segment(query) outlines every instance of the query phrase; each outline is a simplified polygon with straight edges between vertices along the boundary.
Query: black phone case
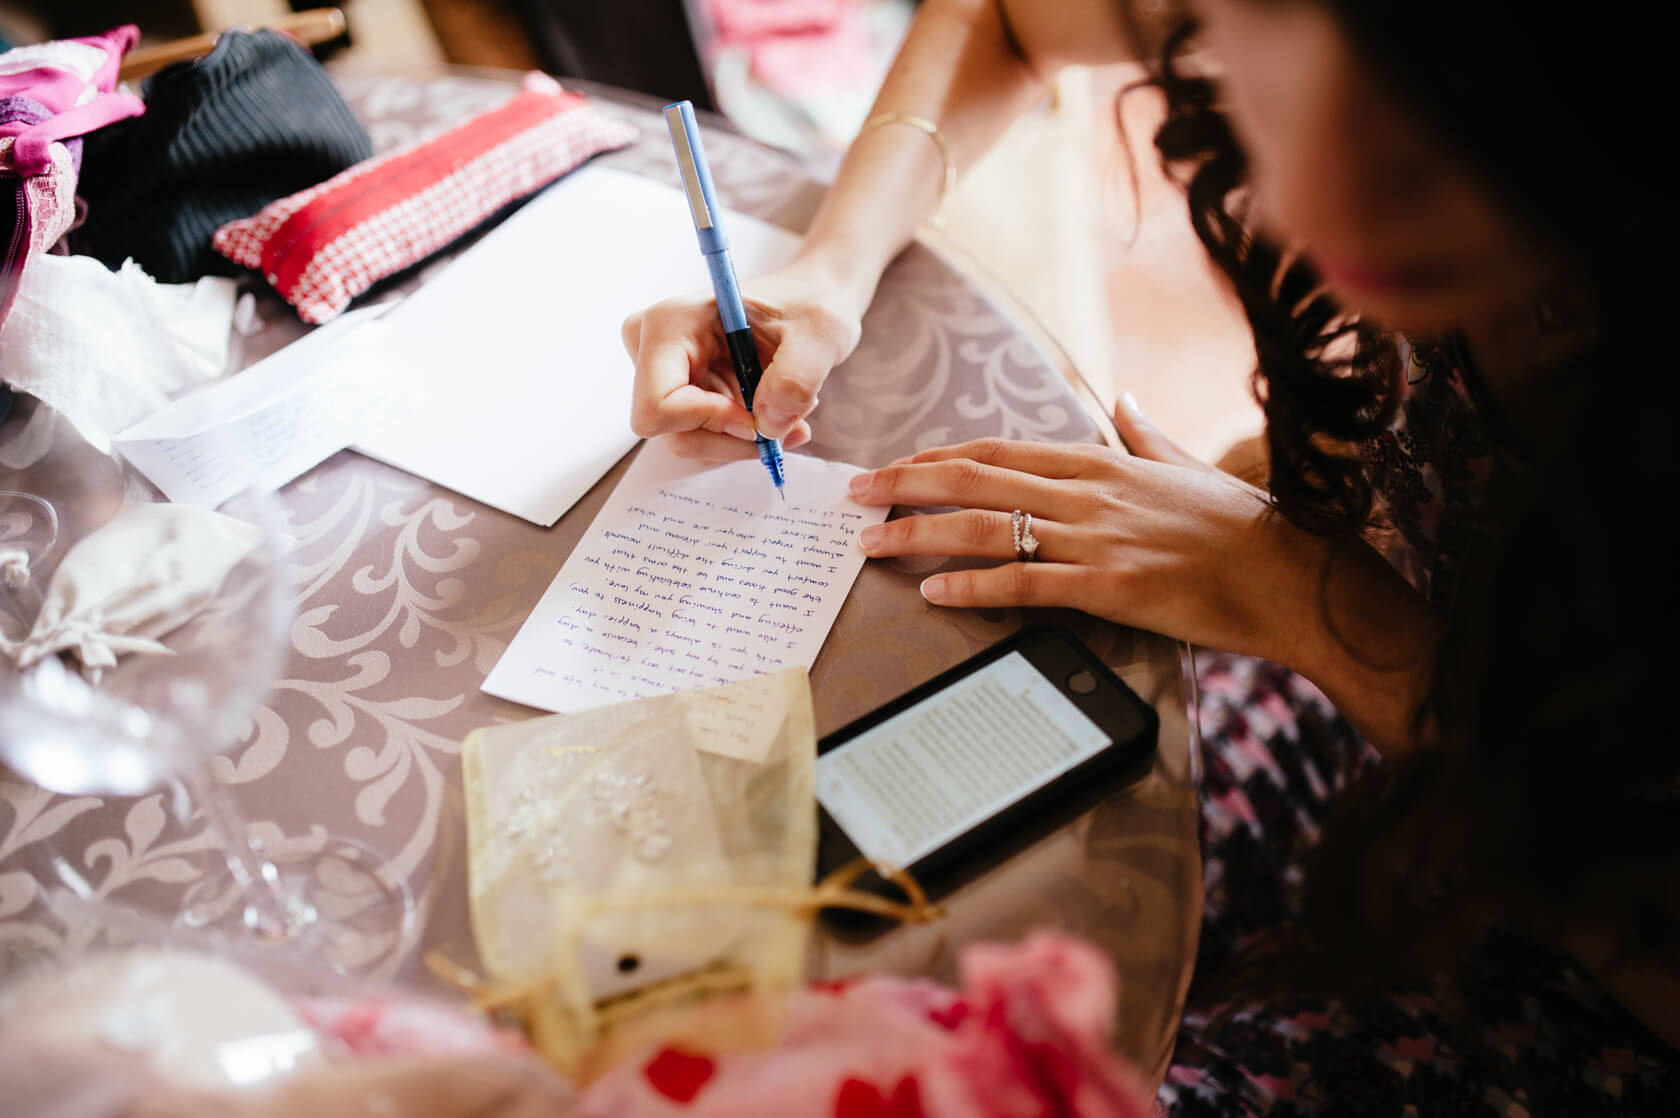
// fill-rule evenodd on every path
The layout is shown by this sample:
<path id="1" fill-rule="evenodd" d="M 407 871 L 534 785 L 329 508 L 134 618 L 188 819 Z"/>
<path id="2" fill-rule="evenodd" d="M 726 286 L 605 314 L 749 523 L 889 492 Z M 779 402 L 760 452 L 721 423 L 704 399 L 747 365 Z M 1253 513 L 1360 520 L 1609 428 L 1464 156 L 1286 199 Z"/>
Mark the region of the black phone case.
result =
<path id="1" fill-rule="evenodd" d="M 820 756 L 1007 654 L 1044 642 L 1055 643 L 1069 665 L 1091 672 L 1099 684 L 1089 697 L 1062 692 L 1106 730 L 1115 720 L 1095 717 L 1091 708 L 1110 698 L 1125 703 L 1140 723 L 1134 732 L 996 814 L 910 867 L 910 873 L 934 901 L 941 899 L 1066 825 L 1119 789 L 1137 783 L 1153 766 L 1159 725 L 1158 713 L 1082 643 L 1058 625 L 1031 625 L 823 738 L 817 745 Z M 849 837 L 819 804 L 818 879 L 854 860 L 859 855 Z M 890 920 L 853 910 L 829 909 L 822 914 L 833 930 L 852 938 L 871 938 L 893 927 Z M 898 900 L 903 892 L 871 871 L 861 877 L 855 887 Z"/>

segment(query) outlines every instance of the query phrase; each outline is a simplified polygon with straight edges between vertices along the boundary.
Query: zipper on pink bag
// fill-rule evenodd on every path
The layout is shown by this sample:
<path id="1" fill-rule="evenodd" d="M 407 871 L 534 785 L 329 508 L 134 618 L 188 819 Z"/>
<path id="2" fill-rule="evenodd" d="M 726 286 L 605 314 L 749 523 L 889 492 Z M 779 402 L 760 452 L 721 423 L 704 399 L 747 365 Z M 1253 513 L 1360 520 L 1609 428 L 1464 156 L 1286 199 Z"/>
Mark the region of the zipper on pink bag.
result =
<path id="1" fill-rule="evenodd" d="M 28 246 L 29 211 L 26 183 L 20 178 L 7 174 L 0 174 L 0 192 L 10 192 L 14 195 L 15 217 L 0 269 L 0 320 L 9 308 L 17 292 L 17 287 Z M 0 213 L 5 211 L 5 202 L 0 199 Z"/>

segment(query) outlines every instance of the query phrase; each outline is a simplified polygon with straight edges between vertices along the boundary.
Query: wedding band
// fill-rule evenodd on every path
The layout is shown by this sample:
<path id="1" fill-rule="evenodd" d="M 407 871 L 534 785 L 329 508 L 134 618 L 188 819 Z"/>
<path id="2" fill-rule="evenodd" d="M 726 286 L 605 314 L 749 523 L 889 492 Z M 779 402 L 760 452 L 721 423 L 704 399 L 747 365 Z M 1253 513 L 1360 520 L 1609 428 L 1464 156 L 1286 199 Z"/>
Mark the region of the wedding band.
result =
<path id="1" fill-rule="evenodd" d="M 1011 514 L 1012 535 L 1016 558 L 1021 561 L 1034 561 L 1039 543 L 1031 531 L 1032 515 L 1016 508 Z"/>

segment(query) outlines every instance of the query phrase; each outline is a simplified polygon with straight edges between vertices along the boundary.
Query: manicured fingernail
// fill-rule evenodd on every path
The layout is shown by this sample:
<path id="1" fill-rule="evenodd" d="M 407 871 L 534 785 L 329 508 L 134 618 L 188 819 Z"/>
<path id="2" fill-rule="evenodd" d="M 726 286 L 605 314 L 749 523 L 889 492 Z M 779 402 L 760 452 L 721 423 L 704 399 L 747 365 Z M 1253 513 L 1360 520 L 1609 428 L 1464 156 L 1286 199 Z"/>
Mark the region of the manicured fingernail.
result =
<path id="1" fill-rule="evenodd" d="M 1120 399 L 1121 405 L 1127 412 L 1138 415 L 1142 414 L 1141 408 L 1136 399 L 1129 391 L 1121 392 Z"/>
<path id="2" fill-rule="evenodd" d="M 752 425 L 735 421 L 729 423 L 726 427 L 726 433 L 741 440 L 751 441 L 756 437 L 756 430 Z"/>
<path id="3" fill-rule="evenodd" d="M 939 604 L 945 601 L 947 590 L 947 580 L 942 576 L 933 576 L 924 580 L 921 584 L 920 589 L 924 598 L 931 603 Z"/>
<path id="4" fill-rule="evenodd" d="M 848 484 L 849 491 L 854 496 L 866 495 L 872 488 L 874 477 L 873 472 L 865 472 L 853 476 Z"/>
<path id="5" fill-rule="evenodd" d="M 770 431 L 783 432 L 793 424 L 794 417 L 790 414 L 771 407 L 765 407 L 756 411 L 756 415 L 760 431 L 768 435 Z M 769 427 L 769 432 L 764 429 Z"/>
<path id="6" fill-rule="evenodd" d="M 873 552 L 882 540 L 884 533 L 884 527 L 878 524 L 865 527 L 858 536 L 860 547 L 867 553 Z"/>

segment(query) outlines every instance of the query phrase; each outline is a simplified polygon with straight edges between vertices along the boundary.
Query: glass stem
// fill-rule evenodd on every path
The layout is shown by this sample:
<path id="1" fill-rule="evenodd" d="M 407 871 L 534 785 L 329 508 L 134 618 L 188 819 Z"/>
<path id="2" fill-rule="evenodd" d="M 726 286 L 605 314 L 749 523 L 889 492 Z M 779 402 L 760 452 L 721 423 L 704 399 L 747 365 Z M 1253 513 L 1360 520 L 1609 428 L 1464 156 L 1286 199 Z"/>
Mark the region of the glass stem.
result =
<path id="1" fill-rule="evenodd" d="M 181 775 L 191 797 L 205 815 L 238 892 L 243 925 L 266 940 L 289 940 L 315 920 L 317 914 L 308 902 L 285 887 L 275 864 L 267 857 L 262 840 L 251 834 L 231 795 L 209 775 L 207 764 L 190 764 Z"/>

